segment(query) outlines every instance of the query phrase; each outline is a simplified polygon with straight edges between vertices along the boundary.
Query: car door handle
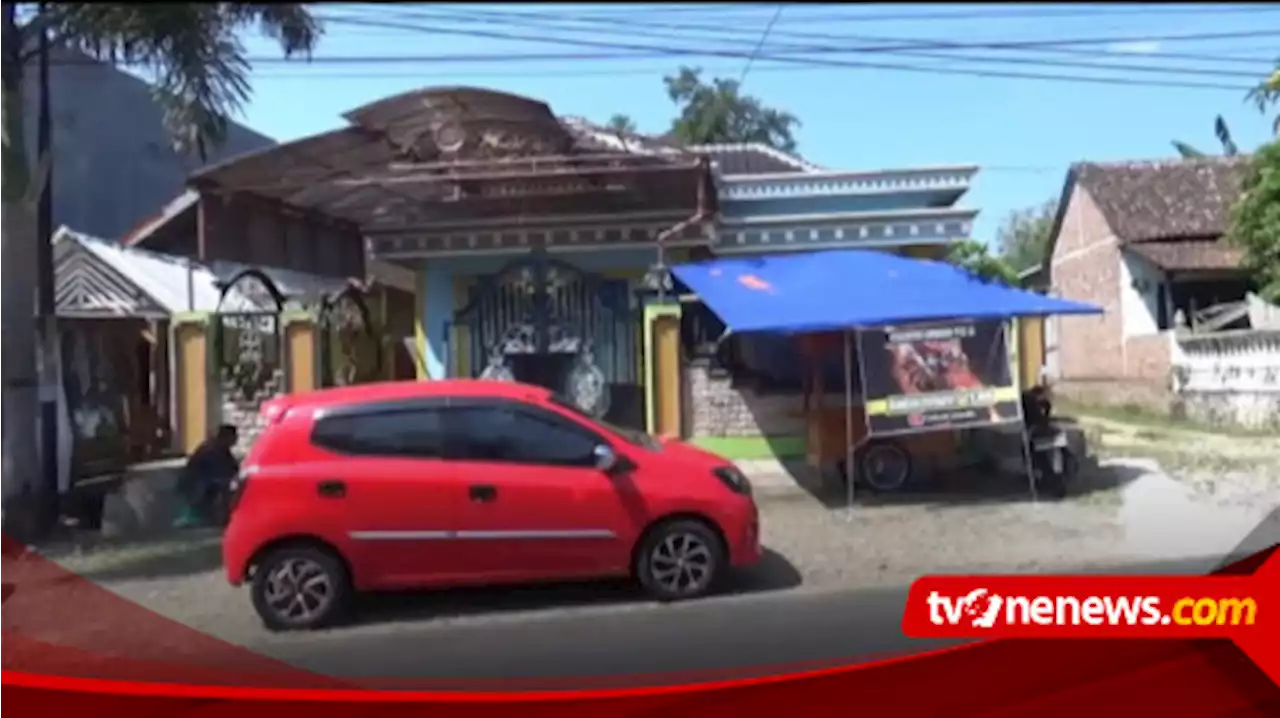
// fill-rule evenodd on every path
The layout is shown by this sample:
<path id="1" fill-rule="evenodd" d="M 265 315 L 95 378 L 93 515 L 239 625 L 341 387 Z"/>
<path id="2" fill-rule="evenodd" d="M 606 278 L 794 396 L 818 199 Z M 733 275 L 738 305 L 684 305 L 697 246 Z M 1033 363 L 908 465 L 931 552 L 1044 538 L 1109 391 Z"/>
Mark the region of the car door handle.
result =
<path id="1" fill-rule="evenodd" d="M 495 486 L 489 485 L 473 485 L 469 487 L 469 495 L 472 502 L 483 503 L 491 502 L 497 499 L 497 490 Z"/>
<path id="2" fill-rule="evenodd" d="M 323 498 L 341 498 L 345 497 L 346 491 L 346 485 L 344 481 L 330 480 L 325 481 L 321 481 L 317 483 L 317 494 Z"/>

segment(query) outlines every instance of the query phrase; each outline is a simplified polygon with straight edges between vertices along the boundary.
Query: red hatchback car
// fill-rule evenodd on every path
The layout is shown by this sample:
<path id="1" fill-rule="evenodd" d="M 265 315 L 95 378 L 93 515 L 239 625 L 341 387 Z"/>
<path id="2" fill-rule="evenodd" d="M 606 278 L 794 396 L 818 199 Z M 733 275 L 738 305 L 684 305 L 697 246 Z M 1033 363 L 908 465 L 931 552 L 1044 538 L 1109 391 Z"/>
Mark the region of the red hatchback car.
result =
<path id="1" fill-rule="evenodd" d="M 262 409 L 266 427 L 252 449 L 233 491 L 232 512 L 222 545 L 226 576 L 233 585 L 251 582 L 253 604 L 268 629 L 311 629 L 341 617 L 354 592 L 633 576 L 649 594 L 662 600 L 693 598 L 712 591 L 730 568 L 749 565 L 760 558 L 758 513 L 748 480 L 729 461 L 677 441 L 664 441 L 598 421 L 544 389 L 524 384 L 471 380 L 371 384 L 276 398 Z"/>

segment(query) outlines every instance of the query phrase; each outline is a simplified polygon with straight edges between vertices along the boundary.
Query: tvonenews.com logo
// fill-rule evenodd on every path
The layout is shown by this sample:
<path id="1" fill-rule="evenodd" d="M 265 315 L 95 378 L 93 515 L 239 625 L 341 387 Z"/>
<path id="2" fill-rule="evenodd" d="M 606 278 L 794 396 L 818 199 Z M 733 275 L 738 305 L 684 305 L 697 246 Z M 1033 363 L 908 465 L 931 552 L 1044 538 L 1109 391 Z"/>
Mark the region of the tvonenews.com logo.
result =
<path id="1" fill-rule="evenodd" d="M 951 595 L 935 590 L 925 595 L 929 622 L 936 626 L 961 626 L 989 630 L 998 626 L 1183 626 L 1253 626 L 1257 618 L 1257 603 L 1253 598 L 1223 597 L 1180 597 L 1168 603 L 1160 596 L 1068 595 L 1003 595 L 984 588 L 976 588 L 962 595 Z"/>

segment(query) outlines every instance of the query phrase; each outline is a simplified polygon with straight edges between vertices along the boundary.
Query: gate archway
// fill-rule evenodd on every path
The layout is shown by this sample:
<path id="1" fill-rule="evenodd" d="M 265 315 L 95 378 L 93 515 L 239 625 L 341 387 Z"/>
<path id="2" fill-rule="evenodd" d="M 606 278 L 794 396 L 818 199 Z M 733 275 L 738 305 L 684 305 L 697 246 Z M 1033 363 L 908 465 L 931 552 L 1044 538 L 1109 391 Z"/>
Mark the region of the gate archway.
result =
<path id="1" fill-rule="evenodd" d="M 628 426 L 643 426 L 643 393 L 640 387 L 640 316 L 633 306 L 634 295 L 627 280 L 606 278 L 585 271 L 536 251 L 483 279 L 471 294 L 469 305 L 454 314 L 453 326 L 467 329 L 465 340 L 454 331 L 452 341 L 468 341 L 471 377 L 500 380 L 516 380 L 546 387 L 563 395 L 589 414 Z"/>
<path id="2" fill-rule="evenodd" d="M 325 298 L 321 303 L 318 320 L 319 354 L 319 379 L 323 387 L 344 386 L 375 381 L 380 378 L 383 367 L 382 347 L 378 328 L 365 301 L 365 294 L 357 287 L 350 285 Z"/>
<path id="3" fill-rule="evenodd" d="M 214 362 L 219 392 L 217 410 L 222 423 L 234 425 L 239 431 L 239 449 L 243 451 L 253 444 L 261 428 L 258 424 L 259 411 L 264 402 L 286 391 L 288 387 L 281 320 L 287 299 L 268 275 L 258 269 L 244 269 L 223 284 L 213 319 Z"/>

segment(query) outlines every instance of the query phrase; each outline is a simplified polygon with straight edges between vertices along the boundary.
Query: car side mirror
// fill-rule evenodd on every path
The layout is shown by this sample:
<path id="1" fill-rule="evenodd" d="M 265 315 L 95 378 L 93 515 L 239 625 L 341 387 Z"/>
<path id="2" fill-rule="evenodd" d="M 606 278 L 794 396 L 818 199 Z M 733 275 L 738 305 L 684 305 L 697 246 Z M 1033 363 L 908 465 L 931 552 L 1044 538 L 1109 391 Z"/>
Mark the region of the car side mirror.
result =
<path id="1" fill-rule="evenodd" d="M 593 457 L 596 468 L 606 473 L 612 473 L 619 467 L 619 459 L 614 449 L 606 444 L 599 444 L 593 448 Z"/>

